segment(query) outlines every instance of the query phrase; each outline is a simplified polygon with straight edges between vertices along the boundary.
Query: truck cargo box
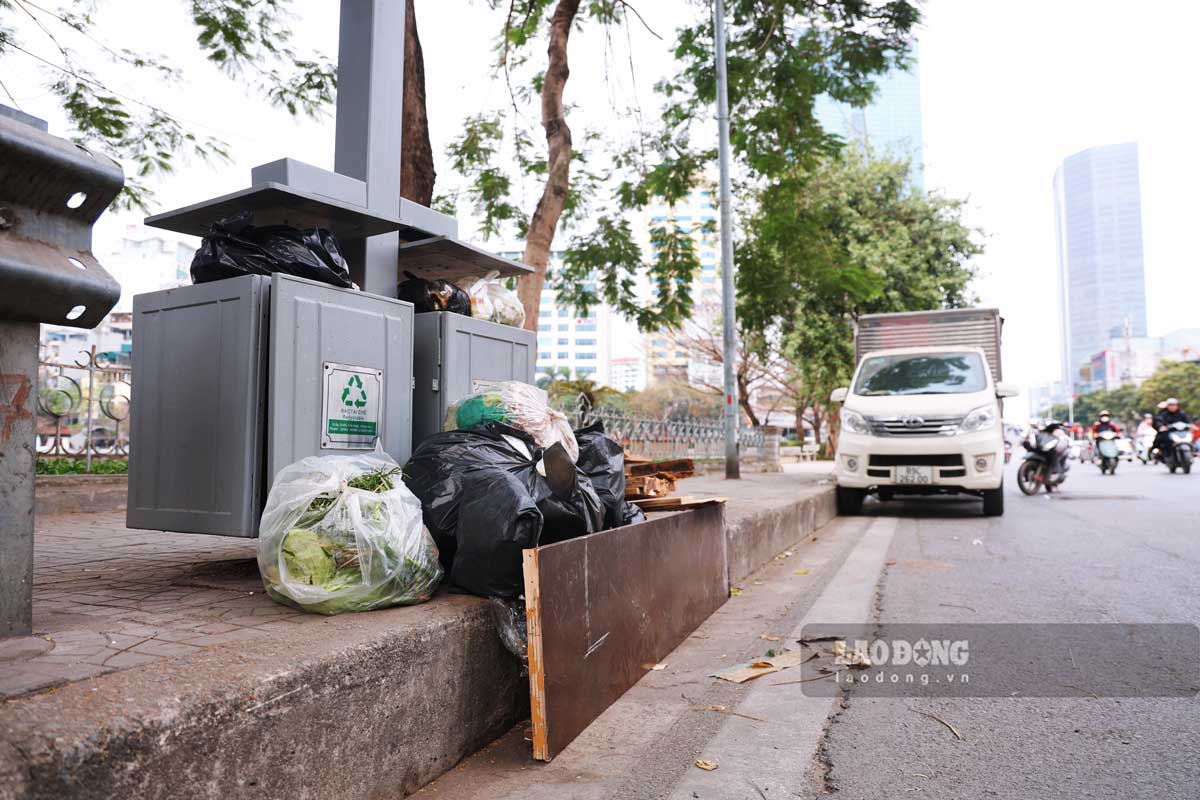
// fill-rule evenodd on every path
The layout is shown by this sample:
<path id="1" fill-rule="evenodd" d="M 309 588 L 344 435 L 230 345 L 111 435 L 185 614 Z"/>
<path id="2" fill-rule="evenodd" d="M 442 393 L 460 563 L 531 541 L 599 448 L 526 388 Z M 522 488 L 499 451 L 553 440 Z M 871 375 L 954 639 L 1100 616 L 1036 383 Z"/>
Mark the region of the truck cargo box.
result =
<path id="1" fill-rule="evenodd" d="M 914 347 L 978 347 L 984 351 L 995 382 L 1002 381 L 1001 336 L 1003 321 L 997 308 L 970 308 L 884 314 L 864 315 L 858 318 L 855 332 L 856 364 L 866 352 Z"/>

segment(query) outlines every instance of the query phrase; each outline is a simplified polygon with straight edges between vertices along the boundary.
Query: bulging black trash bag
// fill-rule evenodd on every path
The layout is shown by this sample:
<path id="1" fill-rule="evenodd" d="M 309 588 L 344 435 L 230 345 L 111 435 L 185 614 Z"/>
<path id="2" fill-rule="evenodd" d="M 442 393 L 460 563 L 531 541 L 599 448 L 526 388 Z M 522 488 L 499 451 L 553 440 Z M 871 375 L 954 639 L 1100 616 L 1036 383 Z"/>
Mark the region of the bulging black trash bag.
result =
<path id="1" fill-rule="evenodd" d="M 283 225 L 255 226 L 251 224 L 252 215 L 248 212 L 240 212 L 213 224 L 195 254 L 190 269 L 193 283 L 203 283 L 252 274 L 267 275 L 279 272 L 344 288 L 356 288 L 350 278 L 347 264 L 340 252 L 335 238 L 326 230 L 318 228 L 303 230 Z"/>
<path id="2" fill-rule="evenodd" d="M 574 431 L 579 447 L 579 458 L 577 464 L 580 470 L 586 474 L 604 506 L 604 528 L 608 529 L 646 520 L 644 513 L 635 505 L 625 501 L 626 480 L 624 470 L 624 450 L 620 443 L 606 434 L 602 422 L 597 422 Z"/>
<path id="3" fill-rule="evenodd" d="M 406 279 L 398 285 L 397 294 L 398 298 L 412 303 L 416 314 L 438 311 L 446 311 L 472 317 L 472 307 L 470 295 L 458 286 L 448 281 L 439 279 L 428 280 L 405 271 Z"/>
<path id="4" fill-rule="evenodd" d="M 404 482 L 422 503 L 424 521 L 434 538 L 452 585 L 464 591 L 482 596 L 513 599 L 524 593 L 521 550 L 602 530 L 604 507 L 587 477 L 573 465 L 560 444 L 550 456 L 545 477 L 536 468 L 546 455 L 526 432 L 493 421 L 473 429 L 439 433 L 424 439 L 404 468 Z"/>

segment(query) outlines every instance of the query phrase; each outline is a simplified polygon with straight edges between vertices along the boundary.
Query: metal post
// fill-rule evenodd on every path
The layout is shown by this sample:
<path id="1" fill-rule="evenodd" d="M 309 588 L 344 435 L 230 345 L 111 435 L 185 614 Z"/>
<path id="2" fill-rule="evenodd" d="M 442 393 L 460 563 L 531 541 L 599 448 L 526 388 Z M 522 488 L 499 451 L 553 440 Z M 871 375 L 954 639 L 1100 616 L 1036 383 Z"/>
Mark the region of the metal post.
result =
<path id="1" fill-rule="evenodd" d="M 4 521 L 0 529 L 0 638 L 29 635 L 32 630 L 32 593 L 34 517 L 36 391 L 39 327 L 37 323 L 0 321 L 0 520 Z"/>
<path id="2" fill-rule="evenodd" d="M 341 0 L 334 166 L 335 172 L 365 181 L 368 209 L 393 216 L 399 216 L 404 52 L 405 4 L 402 0 Z M 362 274 L 352 275 L 364 291 L 392 297 L 396 296 L 399 234 L 393 233 L 346 243 L 350 264 L 363 264 Z"/>
<path id="3" fill-rule="evenodd" d="M 94 388 L 94 376 L 96 364 L 96 347 L 93 343 L 90 349 L 90 355 L 88 363 L 88 385 L 86 419 L 86 430 L 84 438 L 85 454 L 85 471 L 90 474 L 92 467 L 93 437 L 93 410 Z"/>
<path id="4" fill-rule="evenodd" d="M 714 22 L 716 46 L 716 64 L 719 137 L 719 189 L 722 283 L 723 361 L 725 400 L 724 416 L 725 436 L 725 470 L 727 479 L 740 478 L 740 471 L 738 447 L 739 408 L 736 375 L 737 343 L 733 254 L 733 216 L 731 202 L 729 110 L 727 90 L 726 43 L 723 0 L 716 0 Z"/>

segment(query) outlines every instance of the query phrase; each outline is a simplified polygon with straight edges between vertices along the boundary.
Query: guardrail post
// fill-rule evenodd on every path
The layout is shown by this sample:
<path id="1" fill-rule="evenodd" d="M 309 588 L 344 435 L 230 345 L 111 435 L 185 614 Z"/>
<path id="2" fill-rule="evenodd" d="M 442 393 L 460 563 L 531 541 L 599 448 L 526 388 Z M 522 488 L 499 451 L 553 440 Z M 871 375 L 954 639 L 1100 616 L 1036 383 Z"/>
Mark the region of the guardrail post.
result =
<path id="1" fill-rule="evenodd" d="M 99 265 L 91 252 L 92 226 L 124 185 L 123 171 L 115 162 L 48 133 L 45 122 L 0 105 L 0 465 L 0 638 L 32 633 L 32 583 L 36 455 L 36 405 L 40 322 L 88 328 L 98 325 L 119 299 L 120 287 Z"/>
<path id="2" fill-rule="evenodd" d="M 0 533 L 0 637 L 29 635 L 32 629 L 32 583 L 34 516 L 36 389 L 39 331 L 39 323 L 1 321 L 0 326 L 0 520 L 4 521 Z"/>

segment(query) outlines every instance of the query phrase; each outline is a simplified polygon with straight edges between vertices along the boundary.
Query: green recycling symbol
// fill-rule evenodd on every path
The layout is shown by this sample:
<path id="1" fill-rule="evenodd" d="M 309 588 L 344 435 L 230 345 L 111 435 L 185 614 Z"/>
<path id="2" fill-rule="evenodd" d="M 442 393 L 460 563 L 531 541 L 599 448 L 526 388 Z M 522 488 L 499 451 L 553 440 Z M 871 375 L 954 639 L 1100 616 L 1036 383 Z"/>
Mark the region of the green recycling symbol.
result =
<path id="1" fill-rule="evenodd" d="M 342 392 L 341 398 L 345 407 L 362 407 L 366 405 L 367 401 L 367 395 L 362 383 L 361 378 L 356 374 L 351 376 Z M 358 399 L 352 399 L 352 390 L 357 389 Z"/>

